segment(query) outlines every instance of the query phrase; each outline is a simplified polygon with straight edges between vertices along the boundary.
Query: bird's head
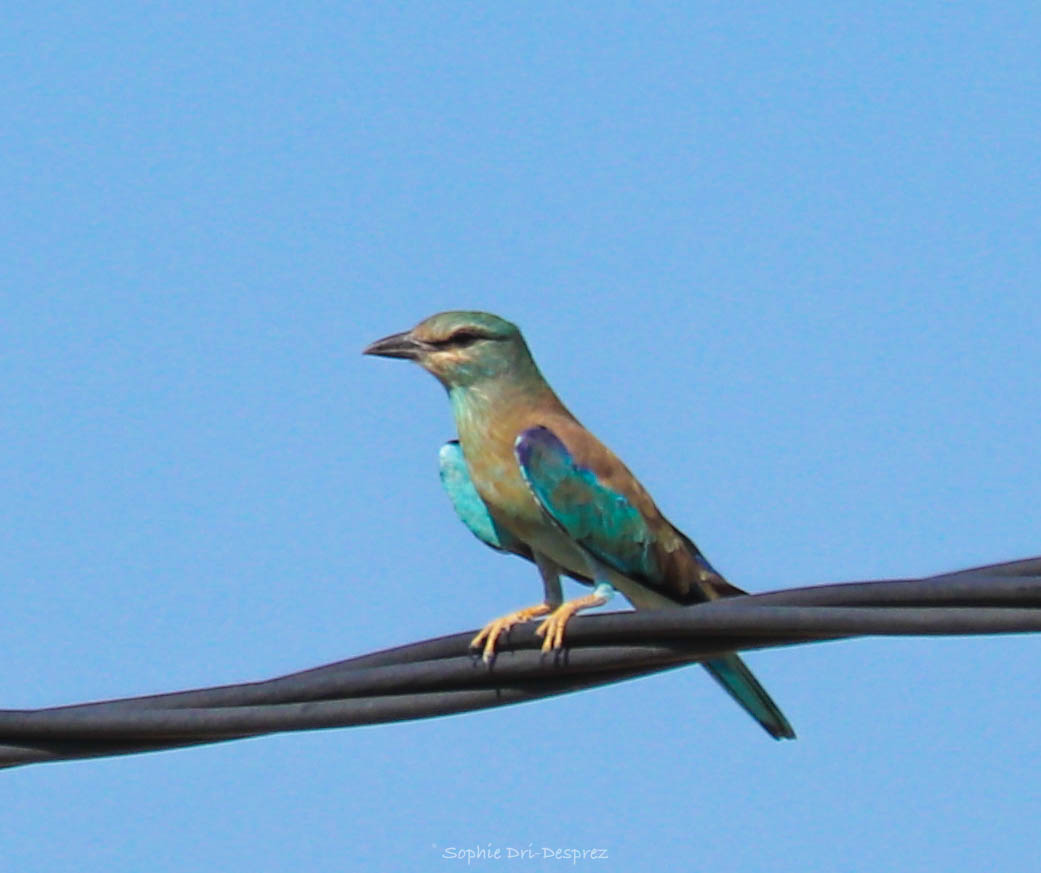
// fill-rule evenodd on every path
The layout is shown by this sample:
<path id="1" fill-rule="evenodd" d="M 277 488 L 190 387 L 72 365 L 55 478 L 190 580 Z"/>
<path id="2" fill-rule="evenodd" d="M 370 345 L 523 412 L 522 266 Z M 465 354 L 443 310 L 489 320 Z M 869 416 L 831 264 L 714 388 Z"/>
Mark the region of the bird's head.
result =
<path id="1" fill-rule="evenodd" d="M 436 314 L 422 321 L 410 330 L 377 340 L 364 349 L 364 354 L 412 360 L 434 375 L 447 389 L 471 387 L 491 379 L 539 377 L 525 342 L 518 328 L 510 322 L 493 314 L 475 311 L 449 311 Z"/>

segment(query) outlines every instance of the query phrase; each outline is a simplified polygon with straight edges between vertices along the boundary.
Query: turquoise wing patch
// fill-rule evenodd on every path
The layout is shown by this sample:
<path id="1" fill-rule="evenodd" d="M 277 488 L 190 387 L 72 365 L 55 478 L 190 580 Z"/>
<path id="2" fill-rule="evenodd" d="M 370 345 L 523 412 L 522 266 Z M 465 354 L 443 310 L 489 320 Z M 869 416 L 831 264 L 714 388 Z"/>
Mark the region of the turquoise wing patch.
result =
<path id="1" fill-rule="evenodd" d="M 567 448 L 550 429 L 540 426 L 523 431 L 516 439 L 514 449 L 523 476 L 537 502 L 558 527 L 599 561 L 625 575 L 636 578 L 654 579 L 659 571 L 654 550 L 654 536 L 643 517 L 625 496 L 603 485 L 593 471 L 577 465 Z"/>
<path id="2" fill-rule="evenodd" d="M 459 518 L 476 537 L 489 546 L 500 551 L 513 552 L 527 556 L 531 551 L 510 533 L 496 524 L 472 482 L 459 441 L 452 440 L 445 444 L 439 452 L 439 464 L 441 481 Z"/>

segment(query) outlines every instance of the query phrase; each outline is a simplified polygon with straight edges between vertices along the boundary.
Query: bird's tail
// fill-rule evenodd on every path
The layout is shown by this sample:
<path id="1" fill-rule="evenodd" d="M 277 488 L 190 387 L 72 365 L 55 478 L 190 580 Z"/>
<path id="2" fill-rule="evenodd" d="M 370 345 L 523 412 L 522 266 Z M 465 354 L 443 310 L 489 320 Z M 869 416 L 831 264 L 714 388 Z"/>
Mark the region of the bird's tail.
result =
<path id="1" fill-rule="evenodd" d="M 775 739 L 795 739 L 795 733 L 789 722 L 779 708 L 738 655 L 731 654 L 704 663 L 704 666 L 717 682 Z"/>

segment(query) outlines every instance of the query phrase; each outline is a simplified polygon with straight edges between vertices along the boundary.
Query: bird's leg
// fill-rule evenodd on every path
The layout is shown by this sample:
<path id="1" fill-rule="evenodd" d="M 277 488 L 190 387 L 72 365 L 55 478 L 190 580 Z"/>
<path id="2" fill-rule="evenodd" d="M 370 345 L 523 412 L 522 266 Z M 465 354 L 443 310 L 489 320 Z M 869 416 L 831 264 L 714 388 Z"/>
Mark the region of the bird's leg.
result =
<path id="1" fill-rule="evenodd" d="M 482 659 L 487 663 L 493 660 L 498 639 L 515 625 L 552 612 L 562 606 L 563 596 L 559 575 L 559 567 L 548 558 L 537 552 L 534 557 L 544 584 L 545 598 L 544 602 L 509 613 L 486 624 L 470 643 L 470 648 L 479 648 L 483 645 Z"/>
<path id="2" fill-rule="evenodd" d="M 610 600 L 616 590 L 607 582 L 598 582 L 591 594 L 580 597 L 564 602 L 545 619 L 536 630 L 536 635 L 545 636 L 541 649 L 545 652 L 562 647 L 565 627 L 569 620 L 580 610 L 602 605 Z"/>

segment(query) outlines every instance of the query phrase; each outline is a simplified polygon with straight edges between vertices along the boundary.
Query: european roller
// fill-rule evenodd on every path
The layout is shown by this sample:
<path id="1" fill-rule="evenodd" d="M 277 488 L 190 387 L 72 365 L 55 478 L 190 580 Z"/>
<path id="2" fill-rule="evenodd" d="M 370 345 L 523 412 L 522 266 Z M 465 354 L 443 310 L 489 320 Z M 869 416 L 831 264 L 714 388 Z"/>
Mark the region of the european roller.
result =
<path id="1" fill-rule="evenodd" d="M 387 336 L 366 347 L 365 354 L 413 360 L 437 378 L 448 392 L 460 440 L 447 443 L 440 453 L 441 479 L 461 520 L 487 545 L 534 561 L 544 585 L 544 601 L 506 614 L 488 623 L 472 641 L 490 661 L 500 637 L 517 624 L 545 615 L 536 632 L 543 637 L 543 651 L 562 647 L 566 625 L 577 611 L 607 603 L 617 589 L 637 609 L 657 609 L 693 604 L 744 593 L 716 572 L 692 541 L 670 523 L 628 468 L 569 412 L 540 373 L 517 326 L 499 317 L 484 312 L 452 311 L 432 315 L 408 331 Z M 704 662 L 711 675 L 775 738 L 794 738 L 794 732 L 783 714 L 736 653 Z M 565 602 L 562 590 L 561 573 L 593 587 L 591 593 Z"/>

